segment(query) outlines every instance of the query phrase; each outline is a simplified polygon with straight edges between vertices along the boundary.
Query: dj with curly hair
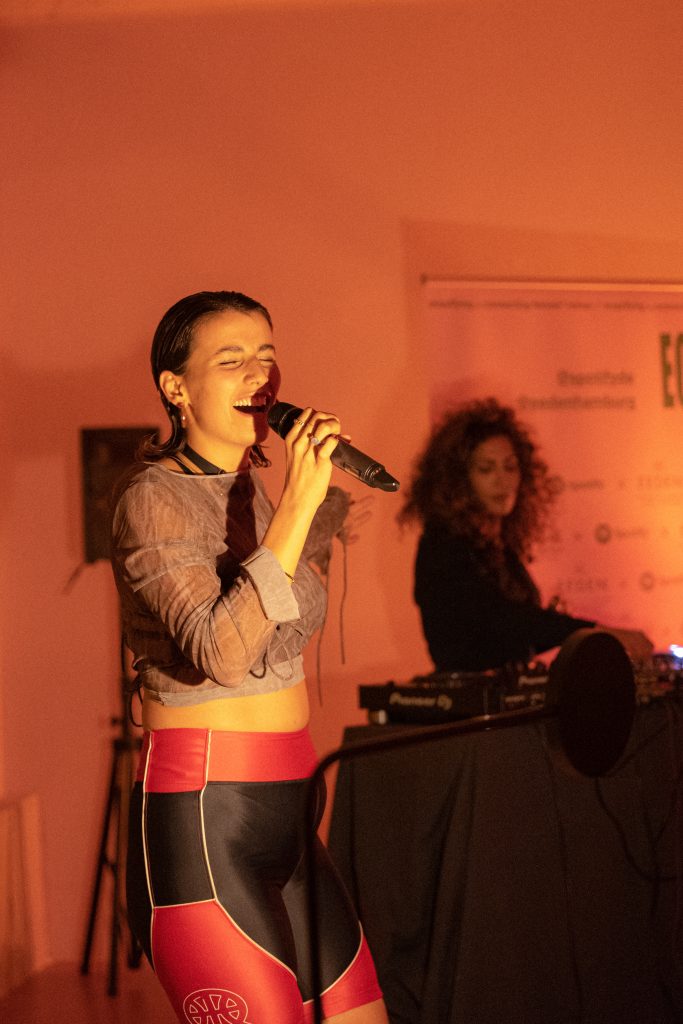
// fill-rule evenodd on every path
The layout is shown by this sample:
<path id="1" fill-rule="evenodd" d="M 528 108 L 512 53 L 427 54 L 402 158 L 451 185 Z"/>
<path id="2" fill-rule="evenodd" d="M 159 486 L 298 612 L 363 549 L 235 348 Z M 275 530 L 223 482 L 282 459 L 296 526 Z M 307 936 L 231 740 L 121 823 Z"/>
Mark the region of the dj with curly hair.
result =
<path id="1" fill-rule="evenodd" d="M 556 608 L 542 606 L 538 589 L 527 568 L 534 544 L 542 538 L 552 497 L 547 467 L 541 459 L 526 427 L 518 421 L 513 410 L 490 398 L 465 403 L 449 413 L 434 432 L 420 457 L 400 519 L 419 522 L 423 528 L 416 559 L 414 596 L 421 613 L 424 634 L 437 671 L 481 671 L 530 661 L 535 655 L 558 646 L 578 628 L 598 626 L 618 637 L 633 660 L 643 660 L 652 653 L 652 644 L 641 631 L 611 627 L 565 614 Z"/>

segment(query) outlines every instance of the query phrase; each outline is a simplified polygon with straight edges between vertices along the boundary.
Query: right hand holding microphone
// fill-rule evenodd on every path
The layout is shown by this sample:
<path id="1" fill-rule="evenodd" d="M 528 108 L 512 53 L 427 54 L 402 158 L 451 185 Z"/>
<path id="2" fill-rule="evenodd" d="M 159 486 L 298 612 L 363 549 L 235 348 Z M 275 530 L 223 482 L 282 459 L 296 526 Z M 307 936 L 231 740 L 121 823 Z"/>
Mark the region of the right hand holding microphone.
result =
<path id="1" fill-rule="evenodd" d="M 292 580 L 314 516 L 327 494 L 332 470 L 331 455 L 337 445 L 340 434 L 340 422 L 334 415 L 317 411 L 309 407 L 300 412 L 285 437 L 286 457 L 285 483 L 280 500 L 263 539 L 263 544 L 275 554 L 286 574 Z"/>
<path id="2" fill-rule="evenodd" d="M 318 411 L 309 407 L 302 410 L 300 415 L 295 420 L 285 439 L 287 457 L 285 482 L 283 496 L 317 509 L 327 495 L 332 469 L 331 456 L 341 438 L 348 440 L 348 435 L 342 435 L 339 419 L 332 414 Z"/>

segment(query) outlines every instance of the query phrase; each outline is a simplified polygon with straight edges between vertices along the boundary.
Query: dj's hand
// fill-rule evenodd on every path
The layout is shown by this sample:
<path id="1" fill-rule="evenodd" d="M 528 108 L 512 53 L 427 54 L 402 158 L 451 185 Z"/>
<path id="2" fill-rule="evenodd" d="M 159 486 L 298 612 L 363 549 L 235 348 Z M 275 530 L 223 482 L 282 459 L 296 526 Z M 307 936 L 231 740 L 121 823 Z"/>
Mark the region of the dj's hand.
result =
<path id="1" fill-rule="evenodd" d="M 654 650 L 654 646 L 652 642 L 642 631 L 636 630 L 615 628 L 599 624 L 595 627 L 613 636 L 622 643 L 631 661 L 636 662 L 645 662 L 651 657 Z"/>

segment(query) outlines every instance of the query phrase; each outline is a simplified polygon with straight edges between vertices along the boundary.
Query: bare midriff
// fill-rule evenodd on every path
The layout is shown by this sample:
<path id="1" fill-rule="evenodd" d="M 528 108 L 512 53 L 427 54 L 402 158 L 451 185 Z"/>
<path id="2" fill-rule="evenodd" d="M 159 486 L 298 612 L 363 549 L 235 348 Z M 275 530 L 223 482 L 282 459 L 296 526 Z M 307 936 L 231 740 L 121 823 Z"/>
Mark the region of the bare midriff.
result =
<path id="1" fill-rule="evenodd" d="M 309 705 L 306 684 L 303 680 L 293 686 L 270 693 L 211 700 L 200 704 L 180 707 L 165 706 L 149 699 L 143 700 L 142 713 L 142 724 L 145 729 L 152 730 L 171 728 L 205 728 L 226 731 L 269 732 L 293 732 L 306 727 L 309 719 Z"/>

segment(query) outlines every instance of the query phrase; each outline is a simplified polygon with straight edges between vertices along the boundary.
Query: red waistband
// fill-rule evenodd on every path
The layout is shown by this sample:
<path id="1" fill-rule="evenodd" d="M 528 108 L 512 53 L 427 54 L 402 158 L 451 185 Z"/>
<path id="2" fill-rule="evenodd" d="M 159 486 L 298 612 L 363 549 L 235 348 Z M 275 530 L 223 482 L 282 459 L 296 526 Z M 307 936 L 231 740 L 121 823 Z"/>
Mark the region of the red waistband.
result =
<path id="1" fill-rule="evenodd" d="M 288 733 L 220 731 L 195 728 L 170 728 L 144 733 L 136 781 L 143 782 L 146 792 L 177 792 L 198 790 L 211 781 L 270 782 L 303 779 L 311 775 L 318 761 L 308 729 Z"/>

